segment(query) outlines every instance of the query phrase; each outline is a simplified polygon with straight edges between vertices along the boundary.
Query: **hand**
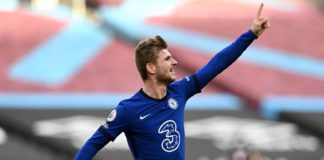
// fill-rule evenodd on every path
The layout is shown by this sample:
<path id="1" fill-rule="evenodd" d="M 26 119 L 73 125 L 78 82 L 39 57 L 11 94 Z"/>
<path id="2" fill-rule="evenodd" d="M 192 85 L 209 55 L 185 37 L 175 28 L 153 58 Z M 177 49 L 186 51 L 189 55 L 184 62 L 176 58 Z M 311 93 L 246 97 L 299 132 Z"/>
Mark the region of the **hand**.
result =
<path id="1" fill-rule="evenodd" d="M 263 4 L 262 2 L 258 10 L 257 15 L 255 18 L 251 27 L 252 32 L 257 36 L 260 36 L 263 32 L 265 30 L 270 27 L 270 23 L 268 17 L 262 16 L 261 17 L 261 13 L 263 8 Z"/>

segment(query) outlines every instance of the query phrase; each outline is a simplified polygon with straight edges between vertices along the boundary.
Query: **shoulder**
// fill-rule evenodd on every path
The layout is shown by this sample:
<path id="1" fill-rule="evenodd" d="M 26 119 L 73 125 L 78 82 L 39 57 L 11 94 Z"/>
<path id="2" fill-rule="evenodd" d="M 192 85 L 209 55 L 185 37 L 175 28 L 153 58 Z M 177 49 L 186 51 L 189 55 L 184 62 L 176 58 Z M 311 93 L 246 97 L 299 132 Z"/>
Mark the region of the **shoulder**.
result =
<path id="1" fill-rule="evenodd" d="M 174 82 L 168 86 L 168 90 L 172 93 L 180 93 L 181 95 L 185 95 L 185 96 L 187 99 L 194 95 L 195 94 L 201 92 L 201 89 L 199 83 L 198 78 L 196 74 L 192 74 L 190 75 L 185 77 L 179 80 Z"/>
<path id="2" fill-rule="evenodd" d="M 132 96 L 129 98 L 125 99 L 121 101 L 120 102 L 117 107 L 120 108 L 122 108 L 126 110 L 130 110 L 134 108 L 136 106 L 143 101 L 142 95 L 141 97 L 138 92 L 136 93 Z"/>
<path id="3" fill-rule="evenodd" d="M 122 112 L 126 114 L 127 114 L 131 113 L 132 105 L 135 105 L 130 101 L 132 100 L 126 99 L 124 100 L 123 100 L 116 106 L 114 110 L 117 110 L 118 112 Z"/>
<path id="4" fill-rule="evenodd" d="M 117 110 L 121 112 L 123 112 L 129 114 L 129 116 L 133 115 L 133 114 L 137 113 L 137 109 L 142 107 L 145 100 L 144 98 L 143 100 L 143 96 L 141 96 L 139 92 L 138 92 L 134 94 L 134 95 L 129 98 L 123 100 L 119 102 L 118 106 L 114 108 Z"/>
<path id="5" fill-rule="evenodd" d="M 188 87 L 187 86 L 197 82 L 197 78 L 196 74 L 191 74 L 193 75 L 189 75 L 178 80 L 174 82 L 169 85 L 170 88 L 184 87 Z"/>

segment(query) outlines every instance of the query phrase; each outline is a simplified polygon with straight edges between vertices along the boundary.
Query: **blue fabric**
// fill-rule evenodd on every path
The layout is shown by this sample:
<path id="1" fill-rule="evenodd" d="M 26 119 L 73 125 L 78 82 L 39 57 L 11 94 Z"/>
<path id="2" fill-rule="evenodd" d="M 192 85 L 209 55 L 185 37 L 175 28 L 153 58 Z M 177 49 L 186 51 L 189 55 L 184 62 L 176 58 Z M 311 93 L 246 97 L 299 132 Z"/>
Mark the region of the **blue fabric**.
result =
<path id="1" fill-rule="evenodd" d="M 248 31 L 240 36 L 237 40 L 227 47 L 222 50 L 218 53 L 204 66 L 196 72 L 200 85 L 201 89 L 202 88 L 216 76 L 223 71 L 233 63 L 246 49 L 253 41 L 253 40 L 257 38 L 254 33 L 250 30 L 248 30 Z"/>
<path id="2" fill-rule="evenodd" d="M 101 133 L 99 129 L 91 136 L 91 137 L 83 146 L 79 151 L 74 158 L 74 160 L 88 160 L 93 158 L 98 151 L 104 147 L 111 139 L 108 139 L 105 135 Z"/>
<path id="3" fill-rule="evenodd" d="M 107 142 L 107 140 L 114 140 L 120 133 L 124 132 L 134 159 L 135 160 L 185 160 L 185 140 L 184 115 L 185 105 L 188 99 L 199 92 L 211 80 L 235 61 L 256 37 L 250 30 L 238 38 L 235 42 L 212 58 L 210 62 L 195 73 L 180 80 L 172 83 L 167 87 L 167 93 L 165 97 L 161 99 L 155 99 L 147 95 L 141 90 L 130 98 L 122 101 L 119 104 L 110 114 L 107 119 L 105 124 L 100 128 L 101 133 L 97 131 L 88 141 L 79 152 L 75 159 L 91 159 Z M 101 140 L 104 142 L 99 142 Z"/>

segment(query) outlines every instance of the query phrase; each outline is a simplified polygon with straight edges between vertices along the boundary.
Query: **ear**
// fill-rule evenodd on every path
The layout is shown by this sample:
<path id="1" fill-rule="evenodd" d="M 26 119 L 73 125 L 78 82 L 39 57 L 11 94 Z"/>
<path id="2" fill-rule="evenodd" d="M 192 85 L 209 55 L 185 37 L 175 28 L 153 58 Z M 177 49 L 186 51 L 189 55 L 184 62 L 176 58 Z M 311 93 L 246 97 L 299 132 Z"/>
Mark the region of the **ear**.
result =
<path id="1" fill-rule="evenodd" d="M 146 65 L 146 69 L 149 75 L 150 74 L 155 74 L 156 70 L 156 66 L 152 63 L 147 63 Z"/>

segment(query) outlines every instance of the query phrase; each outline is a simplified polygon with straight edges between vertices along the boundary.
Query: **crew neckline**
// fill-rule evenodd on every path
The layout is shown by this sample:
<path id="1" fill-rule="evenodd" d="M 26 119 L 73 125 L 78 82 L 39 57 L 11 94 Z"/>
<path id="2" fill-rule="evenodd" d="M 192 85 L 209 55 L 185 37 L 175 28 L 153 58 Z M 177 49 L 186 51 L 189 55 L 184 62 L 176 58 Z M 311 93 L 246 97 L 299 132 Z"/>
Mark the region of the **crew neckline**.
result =
<path id="1" fill-rule="evenodd" d="M 143 88 L 141 88 L 139 92 L 145 97 L 154 101 L 163 101 L 167 98 L 168 92 L 168 90 L 166 94 L 163 98 L 160 99 L 154 98 L 146 94 L 143 90 Z"/>

